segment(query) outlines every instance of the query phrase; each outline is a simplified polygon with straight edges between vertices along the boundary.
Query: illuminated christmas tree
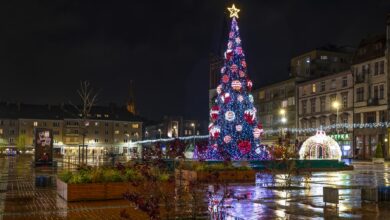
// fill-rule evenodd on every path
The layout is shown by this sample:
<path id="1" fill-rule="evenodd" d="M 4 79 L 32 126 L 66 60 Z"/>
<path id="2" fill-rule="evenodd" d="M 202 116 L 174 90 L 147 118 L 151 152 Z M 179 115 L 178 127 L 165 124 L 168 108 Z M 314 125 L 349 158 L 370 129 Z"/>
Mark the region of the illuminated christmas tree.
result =
<path id="1" fill-rule="evenodd" d="M 247 66 L 244 53 L 241 44 L 241 40 L 237 23 L 239 9 L 235 8 L 234 3 L 231 8 L 228 8 L 232 19 L 227 48 L 224 54 L 224 65 L 221 69 L 221 80 L 216 89 L 218 94 L 214 105 L 210 111 L 210 120 L 209 131 L 210 135 L 209 140 L 209 147 L 207 154 L 207 159 L 230 159 L 234 160 L 249 159 L 259 159 L 264 152 L 260 145 L 260 136 L 262 132 L 262 127 L 258 122 L 256 118 L 256 110 L 253 103 L 254 99 L 251 93 L 250 94 L 253 85 L 247 74 Z"/>

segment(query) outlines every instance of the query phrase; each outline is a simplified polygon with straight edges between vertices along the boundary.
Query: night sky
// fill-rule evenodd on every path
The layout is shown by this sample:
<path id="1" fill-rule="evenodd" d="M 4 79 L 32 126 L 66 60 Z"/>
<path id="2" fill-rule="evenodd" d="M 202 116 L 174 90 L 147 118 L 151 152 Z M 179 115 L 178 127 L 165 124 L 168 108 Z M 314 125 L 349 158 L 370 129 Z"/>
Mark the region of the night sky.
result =
<path id="1" fill-rule="evenodd" d="M 44 104 L 48 103 L 55 104 L 77 100 L 76 91 L 80 80 L 90 80 L 92 85 L 99 91 L 99 104 L 113 103 L 124 104 L 128 96 L 129 81 L 134 80 L 138 111 L 141 115 L 156 119 L 163 115 L 182 115 L 189 118 L 208 119 L 208 92 L 209 56 L 210 52 L 219 53 L 220 48 L 226 44 L 227 34 L 224 28 L 229 19 L 223 19 L 227 14 L 226 1 L 218 0 L 137 1 L 57 0 L 34 1 L 30 0 L 7 0 L 0 3 L 0 72 L 1 76 L 0 91 L 0 100 Z M 347 0 L 297 1 L 248 0 L 235 2 L 237 7 L 241 9 L 239 21 L 241 37 L 247 60 L 250 77 L 253 79 L 255 87 L 287 78 L 290 57 L 329 43 L 341 45 L 357 46 L 360 40 L 368 35 L 385 32 L 385 23 L 386 13 L 390 11 L 390 0 L 369 0 L 365 1 Z"/>

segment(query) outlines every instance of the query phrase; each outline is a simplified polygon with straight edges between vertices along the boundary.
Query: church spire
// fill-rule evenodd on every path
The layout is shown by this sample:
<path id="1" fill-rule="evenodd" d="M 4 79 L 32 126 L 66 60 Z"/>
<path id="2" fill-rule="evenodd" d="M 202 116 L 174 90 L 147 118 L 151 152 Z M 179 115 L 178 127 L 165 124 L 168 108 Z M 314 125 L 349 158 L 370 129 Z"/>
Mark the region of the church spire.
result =
<path id="1" fill-rule="evenodd" d="M 128 112 L 129 112 L 135 115 L 136 113 L 136 108 L 134 92 L 133 82 L 131 79 L 130 84 L 129 91 L 129 95 L 127 103 L 127 108 Z"/>

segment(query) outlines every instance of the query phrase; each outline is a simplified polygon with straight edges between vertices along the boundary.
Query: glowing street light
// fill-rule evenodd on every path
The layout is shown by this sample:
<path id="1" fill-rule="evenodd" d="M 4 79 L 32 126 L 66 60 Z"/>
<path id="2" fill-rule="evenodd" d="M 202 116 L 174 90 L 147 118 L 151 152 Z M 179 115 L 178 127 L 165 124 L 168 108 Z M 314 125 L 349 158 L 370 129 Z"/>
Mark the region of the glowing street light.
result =
<path id="1" fill-rule="evenodd" d="M 336 109 L 336 124 L 337 134 L 339 134 L 339 128 L 338 130 L 339 124 L 338 126 L 339 122 L 339 113 L 340 103 L 336 100 L 332 103 L 332 107 Z"/>
<path id="2" fill-rule="evenodd" d="M 284 116 L 286 114 L 286 110 L 282 108 L 281 110 L 280 108 L 279 114 Z"/>

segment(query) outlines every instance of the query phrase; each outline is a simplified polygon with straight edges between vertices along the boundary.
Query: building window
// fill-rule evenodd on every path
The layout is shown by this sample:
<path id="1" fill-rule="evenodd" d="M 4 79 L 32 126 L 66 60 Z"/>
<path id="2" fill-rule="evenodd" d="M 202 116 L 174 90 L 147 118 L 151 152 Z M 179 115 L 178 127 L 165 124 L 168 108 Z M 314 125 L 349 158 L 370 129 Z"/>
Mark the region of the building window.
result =
<path id="1" fill-rule="evenodd" d="M 107 127 L 110 125 L 106 122 L 105 125 Z"/>
<path id="2" fill-rule="evenodd" d="M 380 84 L 382 85 L 379 85 L 379 99 L 384 99 L 384 84 Z"/>
<path id="3" fill-rule="evenodd" d="M 364 101 L 364 87 L 359 87 L 361 88 L 357 88 L 356 93 L 356 100 L 357 102 L 361 102 Z"/>
<path id="4" fill-rule="evenodd" d="M 100 131 L 96 130 L 94 132 L 96 135 L 100 133 L 98 132 Z"/>
<path id="5" fill-rule="evenodd" d="M 288 100 L 288 106 L 296 105 L 295 104 L 295 97 L 289 97 Z"/>
<path id="6" fill-rule="evenodd" d="M 379 86 L 377 85 L 375 86 L 373 86 L 373 97 L 371 98 L 378 99 L 379 95 Z"/>
<path id="7" fill-rule="evenodd" d="M 379 62 L 375 62 L 374 67 L 374 74 L 375 76 L 379 74 Z"/>
<path id="8" fill-rule="evenodd" d="M 316 91 L 316 84 L 313 83 L 312 86 L 312 93 L 315 93 Z"/>
<path id="9" fill-rule="evenodd" d="M 98 143 L 99 141 L 100 140 L 96 138 L 94 141 L 96 142 L 94 143 Z"/>
<path id="10" fill-rule="evenodd" d="M 342 96 L 342 106 L 344 109 L 348 108 L 348 93 L 344 94 Z"/>
<path id="11" fill-rule="evenodd" d="M 104 114 L 104 117 L 107 118 L 110 116 L 108 114 Z"/>
<path id="12" fill-rule="evenodd" d="M 379 66 L 379 74 L 384 74 L 384 61 L 380 61 Z"/>
<path id="13" fill-rule="evenodd" d="M 125 124 L 124 122 L 123 127 L 127 128 L 128 124 L 126 122 Z"/>
<path id="14" fill-rule="evenodd" d="M 108 139 L 105 139 L 105 143 L 108 143 Z"/>
<path id="15" fill-rule="evenodd" d="M 376 123 L 376 112 L 366 112 L 365 114 L 364 112 L 365 119 L 365 123 Z"/>
<path id="16" fill-rule="evenodd" d="M 0 135 L 4 134 L 3 133 L 3 129 L 0 129 Z"/>
<path id="17" fill-rule="evenodd" d="M 36 121 L 34 121 L 33 124 L 34 127 L 37 127 L 38 126 L 38 122 Z"/>
<path id="18" fill-rule="evenodd" d="M 259 99 L 264 99 L 265 97 L 265 92 L 264 91 L 260 91 L 259 94 Z"/>
<path id="19" fill-rule="evenodd" d="M 347 87 L 348 85 L 348 80 L 347 76 L 344 76 L 342 79 L 342 87 Z"/>
<path id="20" fill-rule="evenodd" d="M 307 100 L 303 100 L 302 103 L 302 114 L 306 114 L 307 110 Z"/>
<path id="21" fill-rule="evenodd" d="M 380 122 L 386 122 L 387 121 L 386 112 L 387 111 L 379 111 L 379 118 Z"/>
<path id="22" fill-rule="evenodd" d="M 355 113 L 354 116 L 354 122 L 358 124 L 362 123 L 361 122 L 361 114 L 359 113 Z"/>
<path id="23" fill-rule="evenodd" d="M 105 130 L 105 134 L 108 135 L 109 131 L 108 133 L 108 130 Z"/>
<path id="24" fill-rule="evenodd" d="M 59 127 L 59 122 L 53 122 L 53 127 Z"/>
<path id="25" fill-rule="evenodd" d="M 316 111 L 316 99 L 314 98 L 310 100 L 311 106 L 311 113 L 315 113 Z"/>
<path id="26" fill-rule="evenodd" d="M 336 87 L 336 81 L 337 80 L 333 79 L 331 81 L 331 89 L 335 89 Z"/>
<path id="27" fill-rule="evenodd" d="M 129 141 L 126 139 L 124 139 L 124 143 L 127 143 Z"/>
<path id="28" fill-rule="evenodd" d="M 9 143 L 12 144 L 14 143 L 14 139 L 13 138 L 9 138 Z"/>
<path id="29" fill-rule="evenodd" d="M 320 91 L 323 92 L 324 92 L 326 88 L 325 85 L 325 81 L 321 81 L 320 86 Z"/>
<path id="30" fill-rule="evenodd" d="M 329 58 L 325 55 L 321 55 L 320 58 L 322 60 L 327 60 Z"/>
<path id="31" fill-rule="evenodd" d="M 97 126 L 100 124 L 97 122 L 94 123 L 96 127 Z"/>
<path id="32" fill-rule="evenodd" d="M 119 134 L 119 130 L 115 130 L 114 134 L 115 132 L 115 134 Z"/>
<path id="33" fill-rule="evenodd" d="M 58 130 L 54 130 L 53 133 L 53 135 L 59 135 L 59 131 Z"/>
<path id="34" fill-rule="evenodd" d="M 326 101 L 326 97 L 320 97 L 320 112 L 324 112 L 325 111 Z"/>
<path id="35" fill-rule="evenodd" d="M 139 128 L 139 124 L 132 124 L 132 128 L 137 129 Z"/>
<path id="36" fill-rule="evenodd" d="M 288 101 L 287 100 L 283 100 L 281 103 L 281 107 L 285 108 L 286 106 L 287 108 Z"/>
<path id="37" fill-rule="evenodd" d="M 101 114 L 97 114 L 96 116 L 97 118 L 101 118 Z"/>

